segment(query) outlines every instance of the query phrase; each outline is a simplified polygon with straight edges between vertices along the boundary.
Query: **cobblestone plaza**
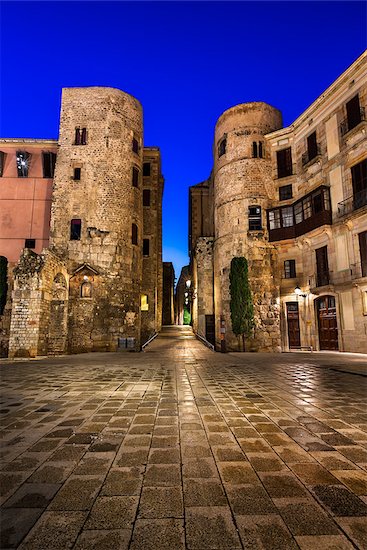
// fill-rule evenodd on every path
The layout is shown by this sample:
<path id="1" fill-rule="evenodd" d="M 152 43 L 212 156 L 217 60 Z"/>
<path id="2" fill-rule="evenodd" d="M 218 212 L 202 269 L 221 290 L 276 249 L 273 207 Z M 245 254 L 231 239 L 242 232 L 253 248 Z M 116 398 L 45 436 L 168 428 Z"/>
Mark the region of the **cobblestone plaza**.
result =
<path id="1" fill-rule="evenodd" d="M 2 550 L 13 548 L 40 550 L 61 549 L 203 550 L 208 549 L 342 549 L 367 547 L 366 521 L 367 503 L 367 429 L 365 356 L 339 353 L 231 354 L 213 353 L 193 337 L 190 328 L 168 327 L 141 353 L 99 353 L 15 361 L 1 360 L 1 490 Z"/>

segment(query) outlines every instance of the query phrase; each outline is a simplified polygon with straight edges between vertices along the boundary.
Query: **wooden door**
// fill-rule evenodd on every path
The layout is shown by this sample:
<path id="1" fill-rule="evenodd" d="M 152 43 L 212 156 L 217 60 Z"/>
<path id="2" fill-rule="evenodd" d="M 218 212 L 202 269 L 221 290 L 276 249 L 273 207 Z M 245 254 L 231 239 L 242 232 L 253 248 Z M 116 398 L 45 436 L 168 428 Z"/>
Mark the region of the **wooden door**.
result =
<path id="1" fill-rule="evenodd" d="M 331 296 L 322 296 L 316 300 L 319 334 L 319 338 L 320 350 L 338 350 L 338 333 L 336 313 L 336 308 L 335 297 Z"/>
<path id="2" fill-rule="evenodd" d="M 298 302 L 286 302 L 287 314 L 288 334 L 289 344 L 289 348 L 299 348 L 301 344 L 300 341 L 299 311 L 298 306 Z"/>

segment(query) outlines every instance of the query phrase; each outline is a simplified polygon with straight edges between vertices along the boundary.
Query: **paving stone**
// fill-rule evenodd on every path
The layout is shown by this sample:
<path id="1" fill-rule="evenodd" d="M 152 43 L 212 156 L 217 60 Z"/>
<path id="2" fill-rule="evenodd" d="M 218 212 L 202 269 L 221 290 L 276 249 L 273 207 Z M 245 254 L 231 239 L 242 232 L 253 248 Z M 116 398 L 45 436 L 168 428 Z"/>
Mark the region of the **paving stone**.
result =
<path id="1" fill-rule="evenodd" d="M 60 447 L 60 441 L 56 439 L 43 439 L 31 447 L 29 448 L 29 452 L 35 453 L 38 452 L 43 452 L 54 451 L 59 445 Z"/>
<path id="2" fill-rule="evenodd" d="M 147 466 L 146 472 L 144 478 L 144 486 L 151 486 L 155 487 L 164 486 L 177 486 L 181 484 L 181 468 L 179 464 L 152 464 Z"/>
<path id="3" fill-rule="evenodd" d="M 222 478 L 224 482 L 234 485 L 238 485 L 251 484 L 255 485 L 260 483 L 259 479 L 256 474 L 254 470 L 250 464 L 245 462 L 230 462 L 226 463 L 219 463 L 218 465 L 220 472 Z"/>
<path id="4" fill-rule="evenodd" d="M 149 456 L 149 463 L 161 464 L 159 463 L 167 464 L 180 463 L 180 452 L 178 448 L 169 448 L 165 449 L 151 449 Z"/>
<path id="5" fill-rule="evenodd" d="M 42 483 L 24 483 L 12 496 L 12 497 L 5 502 L 4 507 L 9 508 L 46 508 L 60 487 L 60 484 Z"/>
<path id="6" fill-rule="evenodd" d="M 72 547 L 87 516 L 87 512 L 45 512 L 38 521 L 23 542 L 19 548 L 22 550 L 64 550 Z"/>
<path id="7" fill-rule="evenodd" d="M 231 488 L 227 488 L 227 495 L 234 513 L 237 515 L 263 515 L 277 512 L 272 501 L 269 497 L 265 489 L 258 485 L 249 486 L 244 486 Z"/>
<path id="8" fill-rule="evenodd" d="M 321 502 L 333 515 L 342 516 L 367 516 L 367 505 L 359 498 L 344 487 L 340 486 L 331 486 L 319 485 L 313 487 L 313 491 Z"/>
<path id="9" fill-rule="evenodd" d="M 211 458 L 204 458 L 202 459 L 195 459 L 186 461 L 183 465 L 183 476 L 189 478 L 207 478 L 218 477 L 218 473 L 213 459 Z"/>
<path id="10" fill-rule="evenodd" d="M 44 510 L 41 508 L 27 508 L 23 509 L 15 508 L 1 509 L 0 522 L 1 526 L 0 533 L 0 548 L 16 548 L 24 537 L 34 525 Z"/>
<path id="11" fill-rule="evenodd" d="M 135 518 L 139 498 L 130 496 L 121 496 L 101 497 L 103 496 L 97 498 L 93 506 L 87 521 L 85 525 L 85 529 L 98 529 L 106 530 L 131 528 Z"/>
<path id="12" fill-rule="evenodd" d="M 347 538 L 341 535 L 324 535 L 322 536 L 300 536 L 296 537 L 296 541 L 301 550 L 315 550 L 316 548 L 319 550 L 352 550 L 354 547 L 348 540 Z"/>
<path id="13" fill-rule="evenodd" d="M 188 550 L 206 550 L 208 549 L 233 550 L 242 548 L 236 529 L 233 523 L 231 514 L 228 507 L 194 507 L 185 509 L 186 538 Z"/>
<path id="14" fill-rule="evenodd" d="M 312 463 L 308 463 L 306 464 L 292 464 L 291 468 L 304 483 L 308 485 L 325 484 L 337 484 L 337 479 L 333 476 L 325 469 L 321 465 Z"/>
<path id="15" fill-rule="evenodd" d="M 228 462 L 226 461 L 235 462 L 240 461 L 247 460 L 246 457 L 240 448 L 233 446 L 226 446 L 222 447 L 217 447 L 213 450 L 217 461 L 223 461 Z"/>
<path id="16" fill-rule="evenodd" d="M 339 480 L 345 485 L 355 494 L 360 496 L 367 495 L 367 473 L 363 471 L 359 470 L 333 470 L 331 473 Z"/>
<path id="17" fill-rule="evenodd" d="M 172 517 L 179 518 L 183 517 L 183 510 L 182 487 L 143 487 L 143 489 L 139 505 L 139 518 L 157 518 Z"/>
<path id="18" fill-rule="evenodd" d="M 214 481 L 210 479 L 184 479 L 184 496 L 185 506 L 204 506 L 208 507 L 213 506 L 222 506 L 227 505 L 227 500 L 222 485 L 219 481 Z"/>
<path id="19" fill-rule="evenodd" d="M 193 459 L 210 458 L 212 455 L 209 445 L 208 446 L 198 445 L 181 445 L 182 453 L 182 458 L 183 462 Z"/>
<path id="20" fill-rule="evenodd" d="M 46 462 L 38 468 L 28 480 L 29 482 L 36 483 L 51 483 L 58 484 L 64 482 L 70 474 L 73 469 L 74 465 L 71 461 L 64 464 L 58 463 L 54 464 L 51 462 Z"/>
<path id="21" fill-rule="evenodd" d="M 276 475 L 268 474 L 261 474 L 261 480 L 270 496 L 273 498 L 298 497 L 307 497 L 308 495 L 306 490 L 297 479 L 295 476 L 280 473 Z"/>
<path id="22" fill-rule="evenodd" d="M 280 516 L 275 514 L 269 514 L 264 516 L 259 515 L 247 516 L 237 516 L 236 521 L 243 546 L 250 549 L 275 550 L 295 550 L 298 548 L 286 526 Z"/>
<path id="23" fill-rule="evenodd" d="M 111 470 L 107 476 L 100 493 L 103 496 L 108 496 L 139 495 L 140 493 L 142 482 L 142 468 L 136 467 L 131 467 L 129 468 L 121 468 L 117 470 Z"/>
<path id="24" fill-rule="evenodd" d="M 257 454 L 247 453 L 248 459 L 253 467 L 257 472 L 272 471 L 278 471 L 285 470 L 286 468 L 283 462 L 273 453 L 269 453 Z"/>
<path id="25" fill-rule="evenodd" d="M 136 450 L 129 448 L 122 447 L 120 450 L 120 453 L 116 459 L 117 466 L 126 467 L 143 465 L 147 463 L 149 449 L 147 448 Z"/>
<path id="26" fill-rule="evenodd" d="M 367 548 L 367 522 L 365 517 L 343 517 L 341 518 L 336 518 L 337 523 L 350 538 L 353 541 L 357 548 L 364 549 L 362 548 Z"/>
<path id="27" fill-rule="evenodd" d="M 84 530 L 78 538 L 74 547 L 73 550 L 128 550 L 131 537 L 131 529 L 121 529 L 119 530 Z"/>
<path id="28" fill-rule="evenodd" d="M 102 484 L 101 480 L 97 478 L 88 478 L 84 476 L 82 477 L 70 477 L 65 483 L 52 501 L 49 506 L 49 510 L 78 511 L 89 510 L 93 503 Z"/>
<path id="29" fill-rule="evenodd" d="M 278 506 L 281 515 L 286 525 L 293 535 L 329 535 L 338 534 L 338 530 L 333 521 L 327 517 L 320 507 L 310 502 L 303 502 L 288 503 Z"/>
<path id="30" fill-rule="evenodd" d="M 183 521 L 177 519 L 170 518 L 166 519 L 138 519 L 135 523 L 130 550 L 185 550 L 185 542 Z"/>
<path id="31" fill-rule="evenodd" d="M 105 475 L 109 469 L 112 459 L 97 457 L 92 455 L 92 453 L 86 453 L 76 467 L 73 472 L 74 475 Z"/>

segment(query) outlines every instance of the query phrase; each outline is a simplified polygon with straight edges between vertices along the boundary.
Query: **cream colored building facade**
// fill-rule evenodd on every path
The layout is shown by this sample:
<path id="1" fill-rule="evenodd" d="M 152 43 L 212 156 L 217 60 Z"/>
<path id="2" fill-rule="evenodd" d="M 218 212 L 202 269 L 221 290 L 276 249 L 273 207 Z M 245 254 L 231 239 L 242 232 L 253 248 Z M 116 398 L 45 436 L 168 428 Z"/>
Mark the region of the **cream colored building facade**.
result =
<path id="1" fill-rule="evenodd" d="M 367 353 L 367 151 L 365 107 L 367 102 L 367 79 L 366 56 L 365 52 L 303 113 L 288 128 L 281 128 L 280 113 L 263 103 L 252 103 L 240 105 L 226 111 L 217 122 L 214 146 L 214 169 L 210 179 L 190 189 L 190 259 L 195 291 L 193 295 L 194 329 L 205 337 L 205 326 L 210 314 L 215 323 L 216 349 L 236 350 L 236 339 L 231 332 L 229 309 L 229 266 L 232 256 L 245 256 L 249 263 L 249 278 L 254 301 L 255 330 L 248 342 L 248 349 L 263 351 L 301 349 L 353 351 Z M 214 297 L 211 307 L 208 293 Z M 223 120 L 227 122 L 222 133 Z"/>

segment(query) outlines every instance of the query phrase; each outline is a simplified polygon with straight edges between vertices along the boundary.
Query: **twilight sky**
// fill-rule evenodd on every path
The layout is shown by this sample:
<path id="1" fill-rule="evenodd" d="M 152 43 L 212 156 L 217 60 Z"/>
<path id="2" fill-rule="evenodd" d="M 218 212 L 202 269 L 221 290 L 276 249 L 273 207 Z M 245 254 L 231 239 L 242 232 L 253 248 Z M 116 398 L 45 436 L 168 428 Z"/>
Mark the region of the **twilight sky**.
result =
<path id="1" fill-rule="evenodd" d="M 208 178 L 212 164 L 212 143 L 215 122 L 224 110 L 236 104 L 256 100 L 266 101 L 282 111 L 285 126 L 291 123 L 366 49 L 366 3 L 350 1 L 324 1 L 188 2 L 117 2 L 49 2 L 13 1 L 0 3 L 1 46 L 0 101 L 0 137 L 58 138 L 61 87 L 98 85 L 117 87 L 137 97 L 144 107 L 145 146 L 160 146 L 165 184 L 163 211 L 164 261 L 173 261 L 178 278 L 182 266 L 187 263 L 188 203 L 188 187 Z"/>

